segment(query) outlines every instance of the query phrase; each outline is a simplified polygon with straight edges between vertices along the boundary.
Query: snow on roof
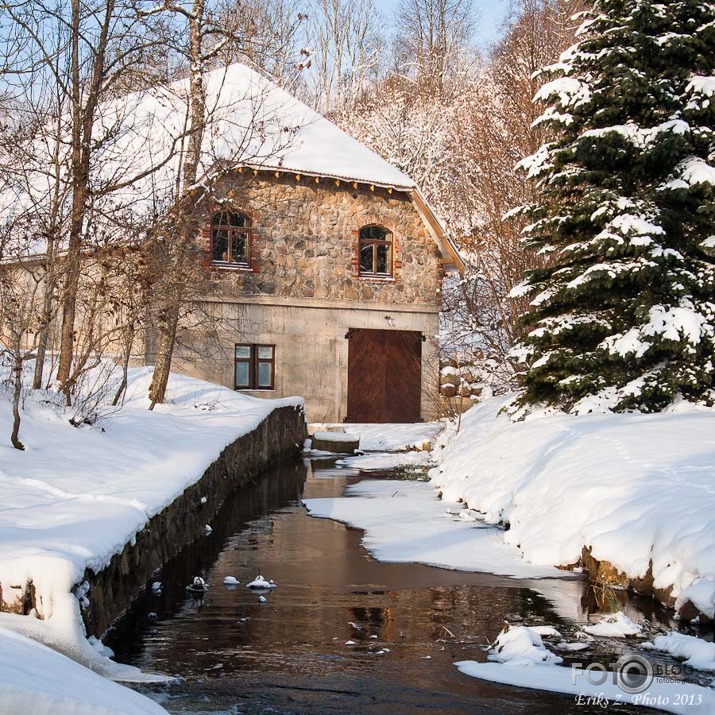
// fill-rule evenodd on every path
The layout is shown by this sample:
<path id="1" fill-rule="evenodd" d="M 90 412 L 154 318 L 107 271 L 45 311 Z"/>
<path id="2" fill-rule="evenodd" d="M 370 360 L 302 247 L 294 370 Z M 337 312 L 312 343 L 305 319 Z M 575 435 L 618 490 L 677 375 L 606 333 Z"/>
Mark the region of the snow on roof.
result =
<path id="1" fill-rule="evenodd" d="M 245 101 L 234 105 L 234 111 L 240 113 L 248 108 L 245 98 L 261 99 L 265 115 L 280 118 L 285 130 L 289 129 L 293 136 L 286 144 L 276 148 L 275 152 L 264 156 L 258 151 L 259 165 L 265 168 L 272 168 L 368 183 L 408 190 L 416 188 L 414 181 L 325 118 L 287 92 L 245 65 L 235 64 L 208 74 L 206 85 L 210 95 L 220 92 L 228 107 L 242 97 Z M 252 157 L 248 156 L 245 163 L 253 165 Z"/>
<path id="2" fill-rule="evenodd" d="M 205 74 L 207 123 L 203 138 L 198 176 L 205 177 L 219 164 L 285 171 L 362 182 L 409 191 L 417 188 L 414 181 L 277 85 L 245 65 L 235 64 Z M 133 200 L 161 197 L 174 190 L 182 156 L 176 149 L 186 145 L 189 113 L 189 80 L 185 79 L 103 105 L 96 133 L 96 140 L 119 124 L 123 128 L 96 159 L 99 172 L 108 183 L 122 178 L 131 179 L 153 166 L 153 171 L 142 179 L 132 182 Z"/>
<path id="3" fill-rule="evenodd" d="M 207 123 L 203 138 L 198 175 L 200 179 L 211 174 L 216 166 L 245 166 L 356 181 L 410 191 L 417 187 L 411 179 L 274 83 L 245 65 L 235 64 L 205 74 Z M 176 178 L 181 170 L 182 153 L 175 150 L 188 142 L 189 110 L 189 80 L 185 79 L 129 96 L 103 106 L 96 138 L 120 124 L 123 128 L 97 159 L 99 173 L 108 184 L 119 179 L 131 179 L 153 166 L 153 171 L 127 188 L 126 196 L 116 192 L 112 195 L 123 205 L 140 208 L 136 202 L 164 200 L 175 190 Z"/>
<path id="4" fill-rule="evenodd" d="M 199 181 L 207 180 L 218 167 L 246 167 L 360 182 L 407 192 L 450 267 L 465 268 L 461 257 L 447 235 L 444 226 L 419 191 L 416 182 L 277 85 L 243 64 L 234 64 L 205 74 L 207 125 L 203 136 L 198 174 Z M 95 223 L 101 225 L 102 240 L 124 239 L 126 225 L 141 217 L 160 215 L 175 199 L 189 135 L 189 79 L 127 95 L 100 106 L 93 131 L 94 150 L 90 172 Z M 22 170 L 0 189 L 0 214 L 7 222 L 27 211 L 34 222 L 41 221 L 43 209 L 51 205 L 55 185 L 50 160 L 53 148 L 52 131 L 36 139 Z M 60 141 L 60 168 L 70 165 L 70 143 Z M 44 251 L 44 242 L 34 239 L 29 252 L 35 255 Z M 65 168 L 61 168 L 61 182 L 67 195 L 70 181 Z M 65 119 L 62 134 L 69 137 L 70 127 Z"/>

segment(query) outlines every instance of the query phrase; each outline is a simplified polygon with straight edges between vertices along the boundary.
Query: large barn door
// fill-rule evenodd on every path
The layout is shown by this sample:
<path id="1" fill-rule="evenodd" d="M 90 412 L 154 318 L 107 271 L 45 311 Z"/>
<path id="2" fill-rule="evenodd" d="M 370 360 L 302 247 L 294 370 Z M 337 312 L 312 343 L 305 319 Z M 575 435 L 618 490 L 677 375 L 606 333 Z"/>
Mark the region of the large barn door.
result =
<path id="1" fill-rule="evenodd" d="M 350 329 L 349 334 L 348 369 L 348 389 L 347 422 L 373 422 L 384 423 L 415 422 L 420 420 L 421 394 L 421 365 L 422 337 L 420 332 L 359 329 Z"/>

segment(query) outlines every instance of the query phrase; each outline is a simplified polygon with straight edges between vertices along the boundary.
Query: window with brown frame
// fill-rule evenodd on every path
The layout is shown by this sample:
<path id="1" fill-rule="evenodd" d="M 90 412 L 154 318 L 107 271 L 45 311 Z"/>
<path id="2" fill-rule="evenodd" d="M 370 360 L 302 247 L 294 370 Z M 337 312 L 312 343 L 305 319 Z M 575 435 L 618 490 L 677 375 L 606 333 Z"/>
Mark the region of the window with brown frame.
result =
<path id="1" fill-rule="evenodd" d="M 362 276 L 391 277 L 393 273 L 392 248 L 392 233 L 384 227 L 377 225 L 369 225 L 361 228 L 359 234 L 359 274 Z"/>
<path id="2" fill-rule="evenodd" d="M 235 344 L 235 353 L 234 383 L 236 390 L 250 389 L 255 390 L 270 390 L 275 389 L 275 345 Z"/>
<path id="3" fill-rule="evenodd" d="M 249 267 L 251 242 L 250 218 L 241 212 L 222 211 L 213 215 L 211 229 L 211 255 L 212 263 L 218 265 L 242 267 Z"/>

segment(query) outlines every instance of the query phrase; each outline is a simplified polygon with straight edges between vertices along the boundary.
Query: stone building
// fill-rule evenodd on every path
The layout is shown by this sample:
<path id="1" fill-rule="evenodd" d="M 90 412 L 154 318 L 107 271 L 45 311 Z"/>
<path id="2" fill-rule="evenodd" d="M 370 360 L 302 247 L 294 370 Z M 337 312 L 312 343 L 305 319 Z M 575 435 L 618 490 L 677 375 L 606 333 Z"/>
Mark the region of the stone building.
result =
<path id="1" fill-rule="evenodd" d="M 183 327 L 172 368 L 261 397 L 304 396 L 310 422 L 406 422 L 432 418 L 435 413 L 439 393 L 438 341 L 441 283 L 445 270 L 462 269 L 460 257 L 412 180 L 293 97 L 240 64 L 221 75 L 222 86 L 260 85 L 261 103 L 292 127 L 290 141 L 272 153 L 260 151 L 260 161 L 241 157 L 213 188 L 212 206 L 202 218 L 201 237 L 216 288 L 193 312 L 203 318 Z"/>
<path id="2" fill-rule="evenodd" d="M 463 269 L 459 255 L 413 181 L 327 120 L 250 68 L 237 64 L 208 73 L 205 78 L 207 118 L 198 170 L 202 215 L 197 216 L 197 240 L 204 251 L 200 266 L 208 268 L 211 288 L 192 287 L 192 303 L 180 328 L 171 368 L 260 397 L 304 396 L 310 422 L 390 422 L 426 420 L 435 415 L 439 393 L 438 336 L 442 278 L 446 271 Z M 150 227 L 178 199 L 190 111 L 188 80 L 124 96 L 101 107 L 97 130 L 101 140 L 93 169 L 93 238 L 97 251 L 124 250 L 127 226 Z M 19 203 L 31 208 L 48 199 L 45 164 L 41 162 L 27 196 L 6 192 L 0 203 L 8 212 Z M 134 364 L 155 361 L 157 341 L 151 326 L 126 349 L 117 337 L 116 355 L 127 349 Z M 119 319 L 110 311 L 101 327 L 105 333 L 114 330 Z M 93 334 L 77 319 L 77 336 Z M 103 308 L 87 308 L 90 318 Z"/>

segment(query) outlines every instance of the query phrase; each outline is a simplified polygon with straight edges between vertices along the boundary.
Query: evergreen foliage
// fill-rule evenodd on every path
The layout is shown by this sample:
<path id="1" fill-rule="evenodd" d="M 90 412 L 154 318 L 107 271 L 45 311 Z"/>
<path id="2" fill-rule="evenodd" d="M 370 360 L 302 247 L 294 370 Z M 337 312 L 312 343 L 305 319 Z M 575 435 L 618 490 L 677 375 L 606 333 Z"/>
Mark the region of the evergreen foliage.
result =
<path id="1" fill-rule="evenodd" d="M 523 408 L 538 402 L 580 414 L 594 409 L 660 411 L 678 398 L 711 404 L 715 395 L 715 93 L 715 3 L 698 0 L 596 0 L 584 14 L 577 43 L 546 71 L 556 76 L 536 94 L 547 106 L 539 120 L 554 138 L 521 163 L 541 191 L 537 203 L 523 208 L 532 221 L 525 231 L 525 243 L 548 259 L 546 268 L 531 271 L 511 295 L 529 295 L 531 305 L 522 320 L 523 336 L 511 356 L 528 367 L 520 376 L 523 391 L 518 402 Z"/>

